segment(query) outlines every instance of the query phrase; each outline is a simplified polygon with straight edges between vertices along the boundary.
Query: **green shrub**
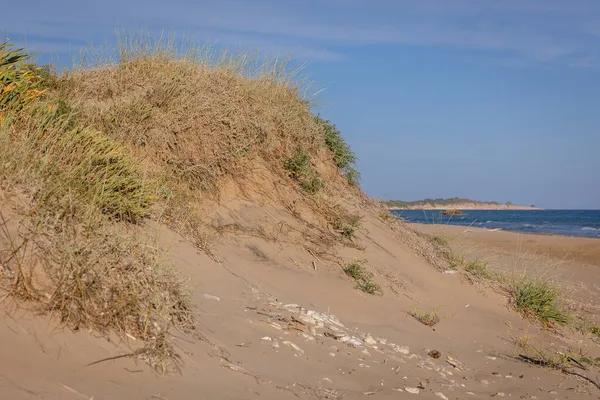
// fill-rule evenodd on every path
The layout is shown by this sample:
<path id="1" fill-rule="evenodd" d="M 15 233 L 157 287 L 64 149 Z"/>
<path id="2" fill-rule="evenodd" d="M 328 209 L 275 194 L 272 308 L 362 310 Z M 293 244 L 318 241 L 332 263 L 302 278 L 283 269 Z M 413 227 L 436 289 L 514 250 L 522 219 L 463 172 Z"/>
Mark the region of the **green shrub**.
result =
<path id="1" fill-rule="evenodd" d="M 358 261 L 354 261 L 346 266 L 344 269 L 345 274 L 353 279 L 356 283 L 356 287 L 366 293 L 373 295 L 382 295 L 383 293 L 381 287 L 377 283 L 373 282 L 373 274 L 365 269 L 364 265 L 363 267 L 364 262 Z"/>
<path id="2" fill-rule="evenodd" d="M 527 277 L 526 276 L 513 283 L 512 294 L 514 305 L 517 310 L 525 314 L 533 315 L 545 324 L 552 325 L 556 323 L 562 325 L 568 322 L 568 315 L 558 308 L 556 303 L 561 294 L 559 289 L 547 281 L 531 279 Z"/>
<path id="3" fill-rule="evenodd" d="M 356 231 L 360 225 L 360 217 L 357 215 L 349 215 L 342 213 L 336 214 L 332 222 L 333 229 L 340 233 L 342 237 L 352 240 L 354 238 Z"/>
<path id="4" fill-rule="evenodd" d="M 467 263 L 465 267 L 465 271 L 474 276 L 484 278 L 489 278 L 490 276 L 489 272 L 487 268 L 487 264 L 481 260 L 475 260 Z"/>
<path id="5" fill-rule="evenodd" d="M 306 191 L 312 194 L 316 193 L 323 189 L 324 183 L 322 179 L 316 171 L 312 167 L 310 163 L 311 159 L 310 155 L 302 147 L 298 147 L 291 157 L 284 161 L 284 168 L 290 172 L 290 176 L 295 180 L 299 182 L 300 186 Z"/>
<path id="6" fill-rule="evenodd" d="M 332 153 L 334 162 L 339 169 L 344 173 L 349 183 L 353 185 L 357 184 L 360 178 L 360 173 L 352 166 L 356 163 L 357 159 L 350 147 L 343 138 L 340 131 L 329 121 L 324 119 L 319 116 L 316 116 L 316 121 L 323 129 L 325 144 Z"/>

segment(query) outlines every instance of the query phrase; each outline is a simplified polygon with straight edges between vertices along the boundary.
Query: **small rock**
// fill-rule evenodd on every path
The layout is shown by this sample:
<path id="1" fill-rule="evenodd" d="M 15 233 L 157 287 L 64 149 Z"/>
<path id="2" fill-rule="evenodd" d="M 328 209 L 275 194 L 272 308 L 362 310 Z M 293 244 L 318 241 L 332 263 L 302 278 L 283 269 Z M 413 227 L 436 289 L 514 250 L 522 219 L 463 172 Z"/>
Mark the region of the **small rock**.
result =
<path id="1" fill-rule="evenodd" d="M 437 350 L 432 350 L 429 352 L 429 356 L 435 359 L 436 359 L 440 358 L 441 354 L 441 352 Z"/>
<path id="2" fill-rule="evenodd" d="M 420 392 L 421 391 L 417 388 L 407 387 L 403 388 L 408 392 L 412 394 L 419 394 Z"/>
<path id="3" fill-rule="evenodd" d="M 297 313 L 299 312 L 301 307 L 297 304 L 286 304 L 288 305 L 284 305 L 283 308 L 288 311 L 293 313 Z"/>
<path id="4" fill-rule="evenodd" d="M 505 397 L 505 393 L 503 392 L 498 392 L 493 396 L 496 397 Z"/>
<path id="5" fill-rule="evenodd" d="M 334 382 L 330 379 L 326 377 L 321 379 L 323 381 L 325 381 L 331 383 L 332 383 Z"/>
<path id="6" fill-rule="evenodd" d="M 289 341 L 284 341 L 283 344 L 286 345 L 291 348 L 295 351 L 300 353 L 304 353 L 304 352 L 300 347 L 293 343 Z"/>
<path id="7" fill-rule="evenodd" d="M 480 382 L 481 384 L 486 386 L 489 385 L 489 381 L 485 380 L 481 380 Z"/>
<path id="8" fill-rule="evenodd" d="M 393 344 L 388 345 L 393 348 L 395 352 L 406 355 L 410 354 L 410 348 L 407 346 L 400 346 Z"/>
<path id="9" fill-rule="evenodd" d="M 446 396 L 442 393 L 440 392 L 436 392 L 435 395 L 441 399 L 444 400 L 449 400 L 447 396 Z"/>
<path id="10" fill-rule="evenodd" d="M 280 346 L 278 342 L 276 341 L 274 342 L 273 342 L 272 346 L 274 349 L 278 349 Z"/>
<path id="11" fill-rule="evenodd" d="M 375 338 L 377 342 L 381 343 L 379 344 L 385 345 L 387 344 L 387 340 L 386 338 L 382 338 L 378 337 L 379 338 Z"/>
<path id="12" fill-rule="evenodd" d="M 217 296 L 212 295 L 208 294 L 204 294 L 204 297 L 207 299 L 218 301 L 222 300 Z"/>
<path id="13" fill-rule="evenodd" d="M 362 347 L 363 343 L 360 339 L 353 337 L 349 337 L 347 341 L 345 342 L 349 345 L 355 347 Z"/>
<path id="14" fill-rule="evenodd" d="M 448 274 L 452 275 L 457 274 L 457 271 L 455 270 L 447 270 L 442 273 L 444 274 Z"/>
<path id="15" fill-rule="evenodd" d="M 300 315 L 292 317 L 292 319 L 305 325 L 311 326 L 315 327 L 316 323 L 315 319 L 309 316 L 303 315 Z"/>
<path id="16" fill-rule="evenodd" d="M 554 391 L 551 391 L 547 393 L 550 393 L 548 394 L 554 395 L 558 395 L 558 392 Z"/>
<path id="17" fill-rule="evenodd" d="M 347 335 L 345 332 L 341 331 L 332 332 L 330 331 L 326 331 L 325 333 L 324 331 L 324 336 L 329 337 L 331 337 L 337 340 L 340 340 L 348 336 Z"/>
<path id="18" fill-rule="evenodd" d="M 261 340 L 266 341 L 270 341 L 274 340 L 270 337 L 266 336 L 262 338 L 261 339 Z"/>
<path id="19" fill-rule="evenodd" d="M 277 329 L 278 330 L 282 330 L 282 326 L 279 324 L 275 322 L 267 322 L 267 324 L 273 328 Z"/>
<path id="20" fill-rule="evenodd" d="M 363 351 L 361 353 L 365 355 L 369 356 L 371 355 L 367 349 L 363 349 Z"/>
<path id="21" fill-rule="evenodd" d="M 485 358 L 492 360 L 497 360 L 497 357 L 492 356 L 488 356 Z"/>
<path id="22" fill-rule="evenodd" d="M 332 357 L 335 357 L 337 355 L 335 353 L 331 352 L 328 354 Z"/>
<path id="23" fill-rule="evenodd" d="M 369 345 L 373 345 L 377 344 L 377 342 L 372 336 L 368 335 L 362 340 L 367 344 Z"/>

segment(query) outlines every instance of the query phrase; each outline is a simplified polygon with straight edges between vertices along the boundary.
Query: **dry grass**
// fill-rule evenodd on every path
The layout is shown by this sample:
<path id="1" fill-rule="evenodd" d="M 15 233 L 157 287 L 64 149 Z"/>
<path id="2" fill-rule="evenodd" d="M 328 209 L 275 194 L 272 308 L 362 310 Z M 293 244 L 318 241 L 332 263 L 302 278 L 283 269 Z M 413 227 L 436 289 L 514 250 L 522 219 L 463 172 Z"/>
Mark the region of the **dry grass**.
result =
<path id="1" fill-rule="evenodd" d="M 316 211 L 315 217 L 295 230 L 283 223 L 275 233 L 255 227 L 259 235 L 283 242 L 286 236 L 297 238 L 318 255 L 340 242 L 353 247 L 361 218 L 342 208 L 340 200 L 363 196 L 357 186 L 356 158 L 334 124 L 315 115 L 305 93 L 304 82 L 298 78 L 299 67 L 285 61 L 246 54 L 228 54 L 163 37 L 156 40 L 144 35 L 121 35 L 117 48 L 86 53 L 82 64 L 68 73 L 56 74 L 49 69 L 26 69 L 14 91 L 10 101 L 20 106 L 3 110 L 0 132 L 0 185 L 9 193 L 24 193 L 30 204 L 17 231 L 4 230 L 4 237 L 11 240 L 8 252 L 1 252 L 5 288 L 16 297 L 35 301 L 41 310 L 55 314 L 71 329 L 90 328 L 108 335 L 112 332 L 141 339 L 145 344 L 135 352 L 163 373 L 167 364 L 179 366 L 178 358 L 169 339 L 169 329 L 192 330 L 194 323 L 188 292 L 182 280 L 160 259 L 160 252 L 127 229 L 127 224 L 142 223 L 145 218 L 158 218 L 204 247 L 210 223 L 199 204 L 219 197 L 222 180 L 248 181 L 255 176 L 257 166 L 288 182 L 295 193 L 294 202 Z M 348 269 L 362 291 L 376 295 L 382 291 L 365 269 Z"/>
<path id="2" fill-rule="evenodd" d="M 583 379 L 600 390 L 600 380 L 597 374 L 600 370 L 600 358 L 590 357 L 586 351 L 582 348 L 576 348 L 570 347 L 566 349 L 559 349 L 553 346 L 546 346 L 542 343 L 526 334 L 516 338 L 510 338 L 517 351 L 516 358 L 521 361 L 531 364 L 547 368 L 558 370 L 566 374 L 573 375 Z"/>
<path id="3" fill-rule="evenodd" d="M 415 309 L 410 312 L 409 311 L 409 315 L 416 319 L 418 321 L 427 326 L 432 327 L 439 323 L 441 319 L 439 315 L 439 307 L 428 311 L 422 311 L 418 309 Z"/>
<path id="4" fill-rule="evenodd" d="M 112 137 L 130 145 L 168 177 L 194 190 L 217 190 L 217 179 L 226 175 L 245 176 L 252 157 L 261 157 L 282 169 L 280 164 L 300 146 L 313 155 L 325 147 L 322 129 L 316 122 L 307 102 L 301 95 L 301 85 L 294 81 L 295 70 L 280 60 L 263 61 L 247 54 L 232 56 L 226 53 L 216 53 L 207 48 L 198 50 L 192 45 L 182 50 L 181 44 L 173 41 L 154 42 L 149 38 L 141 35 L 119 43 L 115 64 L 108 67 L 78 70 L 63 79 L 67 95 L 77 107 L 83 110 L 81 118 L 88 124 L 96 126 Z"/>
<path id="5" fill-rule="evenodd" d="M 325 218 L 293 234 L 304 239 L 311 231 L 310 240 L 321 246 L 336 240 L 351 244 L 360 220 L 337 207 L 320 207 L 345 191 L 361 194 L 355 186 L 358 175 L 352 166 L 356 159 L 334 126 L 316 117 L 303 91 L 305 82 L 297 79 L 298 68 L 284 61 L 241 54 L 220 53 L 163 37 L 157 39 L 143 35 L 121 36 L 115 49 L 84 54 L 83 63 L 71 71 L 56 75 L 51 69 L 30 68 L 17 59 L 16 74 L 7 69 L 17 86 L 2 92 L 2 103 L 19 105 L 3 109 L 0 130 L 0 186 L 9 194 L 21 193 L 30 203 L 17 232 L 6 230 L 3 235 L 11 240 L 8 252 L 1 252 L 4 288 L 16 297 L 35 301 L 41 310 L 57 315 L 71 329 L 88 328 L 107 334 L 113 332 L 143 340 L 144 346 L 134 352 L 163 373 L 168 365 L 180 365 L 169 338 L 169 329 L 192 330 L 194 323 L 188 292 L 182 280 L 160 259 L 158 250 L 145 244 L 140 236 L 127 231 L 127 224 L 140 224 L 146 217 L 164 221 L 202 247 L 207 242 L 206 228 L 212 226 L 200 205 L 207 200 L 218 200 L 222 180 L 251 181 L 257 165 L 290 184 L 300 200 Z M 309 172 L 296 186 L 284 167 L 300 148 L 307 156 Z M 375 292 L 378 288 L 366 282 L 365 290 Z M 1 46 L 1 55 L 10 54 Z M 338 231 L 337 238 L 328 228 Z"/>
<path id="6" fill-rule="evenodd" d="M 356 159 L 333 125 L 315 116 L 306 94 L 308 85 L 300 76 L 302 66 L 275 58 L 267 58 L 251 54 L 232 54 L 181 42 L 170 37 L 153 38 L 147 35 L 122 35 L 116 49 L 89 52 L 82 58 L 86 61 L 71 73 L 59 76 L 57 86 L 61 89 L 51 89 L 50 94 L 77 112 L 77 120 L 85 126 L 92 126 L 129 150 L 155 185 L 150 192 L 162 206 L 161 218 L 172 228 L 199 243 L 203 243 L 210 221 L 197 204 L 210 200 L 219 201 L 223 181 L 245 182 L 255 178 L 258 168 L 264 168 L 293 185 L 295 180 L 300 191 L 326 199 L 339 197 L 342 192 L 360 192 L 355 186 L 357 175 L 352 166 Z M 355 226 L 343 222 L 335 225 L 343 240 L 352 237 Z M 308 201 L 302 193 L 301 201 L 314 208 L 316 203 Z M 329 222 L 338 214 L 325 216 Z"/>
<path id="7" fill-rule="evenodd" d="M 8 230 L 6 221 L 2 220 L 2 241 L 8 245 L 0 251 L 2 271 L 2 286 L 7 293 L 21 299 L 31 300 L 37 309 L 57 315 L 64 325 L 72 329 L 90 328 L 107 335 L 114 331 L 123 337 L 135 337 L 144 343 L 131 354 L 142 357 L 154 368 L 163 373 L 171 366 L 179 367 L 179 359 L 170 341 L 169 330 L 173 327 L 189 332 L 195 325 L 188 292 L 182 280 L 159 257 L 157 250 L 144 245 L 141 238 L 132 233 L 126 234 L 119 222 L 138 222 L 146 215 L 152 196 L 147 192 L 148 183 L 127 150 L 118 142 L 96 129 L 84 126 L 73 110 L 50 93 L 29 102 L 6 110 L 0 129 L 0 187 L 10 195 L 20 194 L 30 205 L 16 217 L 21 221 L 16 229 Z M 42 85 L 41 76 L 23 81 L 23 85 Z"/>

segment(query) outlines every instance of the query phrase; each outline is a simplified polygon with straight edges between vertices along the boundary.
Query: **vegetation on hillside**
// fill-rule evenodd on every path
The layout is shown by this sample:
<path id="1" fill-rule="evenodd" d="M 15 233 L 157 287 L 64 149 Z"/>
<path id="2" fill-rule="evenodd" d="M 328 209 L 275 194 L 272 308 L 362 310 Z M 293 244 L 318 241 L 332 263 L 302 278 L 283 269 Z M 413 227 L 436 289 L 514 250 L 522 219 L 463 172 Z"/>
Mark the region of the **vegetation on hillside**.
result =
<path id="1" fill-rule="evenodd" d="M 360 178 L 360 174 L 354 167 L 357 160 L 356 156 L 347 143 L 346 143 L 337 127 L 329 121 L 324 119 L 317 115 L 315 118 L 318 125 L 321 126 L 324 132 L 325 143 L 332 153 L 334 162 L 339 169 L 344 173 L 349 183 L 353 185 L 357 184 Z"/>
<path id="2" fill-rule="evenodd" d="M 408 208 L 416 208 L 429 206 L 448 207 L 465 204 L 471 204 L 489 206 L 499 206 L 503 205 L 508 207 L 515 206 L 512 202 L 501 203 L 494 201 L 481 201 L 464 198 L 459 198 L 456 197 L 452 198 L 434 198 L 436 199 L 427 198 L 422 200 L 412 201 L 390 200 L 383 200 L 382 202 L 384 206 L 391 208 L 397 208 L 401 209 Z M 535 208 L 535 206 L 531 204 L 530 208 Z"/>
<path id="3" fill-rule="evenodd" d="M 295 79 L 296 71 L 285 62 L 221 53 L 160 38 L 157 42 L 143 35 L 120 37 L 116 48 L 106 53 L 84 55 L 85 63 L 62 73 L 31 64 L 25 51 L 0 42 L 0 191 L 4 199 L 23 194 L 30 202 L 18 215 L 19 227 L 9 228 L 6 219 L 0 219 L 0 241 L 11 245 L 0 251 L 2 288 L 16 298 L 30 301 L 37 309 L 57 315 L 65 326 L 75 329 L 90 328 L 107 335 L 114 331 L 123 337 L 141 339 L 143 345 L 132 350 L 131 356 L 142 357 L 161 373 L 179 365 L 179 358 L 170 340 L 172 328 L 191 333 L 196 325 L 189 289 L 156 248 L 134 227 L 153 217 L 195 240 L 206 221 L 200 202 L 219 196 L 220 181 L 225 178 L 252 180 L 257 165 L 284 179 L 324 215 L 331 236 L 349 242 L 359 225 L 359 219 L 333 201 L 341 189 L 357 185 L 358 173 L 353 167 L 356 158 L 334 125 L 314 114 L 301 92 L 301 82 Z M 377 289 L 366 282 L 368 291 Z"/>
<path id="4" fill-rule="evenodd" d="M 456 204 L 465 203 L 482 203 L 496 205 L 501 204 L 497 202 L 485 202 L 473 200 L 465 198 L 456 198 L 438 198 L 434 199 L 428 198 L 422 200 L 412 201 L 390 200 L 384 200 L 383 202 L 386 206 L 391 207 L 403 208 L 408 207 L 414 207 L 430 205 L 449 206 Z"/>

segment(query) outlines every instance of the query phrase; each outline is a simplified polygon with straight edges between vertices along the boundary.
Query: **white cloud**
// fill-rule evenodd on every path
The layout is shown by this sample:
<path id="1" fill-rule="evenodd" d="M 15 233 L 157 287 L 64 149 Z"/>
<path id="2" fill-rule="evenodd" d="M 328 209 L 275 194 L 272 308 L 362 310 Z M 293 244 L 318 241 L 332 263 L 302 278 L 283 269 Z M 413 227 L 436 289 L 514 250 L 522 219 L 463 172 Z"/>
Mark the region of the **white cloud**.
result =
<path id="1" fill-rule="evenodd" d="M 383 44 L 455 48 L 471 51 L 497 52 L 505 59 L 507 55 L 536 63 L 562 63 L 570 66 L 576 59 L 595 59 L 600 43 L 596 21 L 600 20 L 600 2 L 593 0 L 312 0 L 208 0 L 202 1 L 182 0 L 167 2 L 160 0 L 132 0 L 126 1 L 106 0 L 100 3 L 66 0 L 50 2 L 33 0 L 26 3 L 12 1 L 0 22 L 9 33 L 51 36 L 64 39 L 74 39 L 85 37 L 91 41 L 112 35 L 111 31 L 119 22 L 128 28 L 141 26 L 186 32 L 204 39 L 271 49 L 282 49 L 316 61 L 336 61 L 344 59 L 340 47 Z"/>

